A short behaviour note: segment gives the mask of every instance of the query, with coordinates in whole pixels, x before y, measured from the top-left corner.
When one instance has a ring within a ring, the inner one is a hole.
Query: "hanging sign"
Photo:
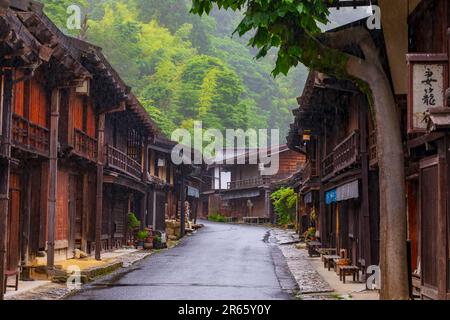
[[[433,108],[438,108],[447,107],[445,100],[445,92],[448,87],[448,56],[445,54],[407,54],[409,79],[408,92],[408,133],[416,133],[425,132],[427,128],[427,124],[425,120],[427,111]]]
[[[327,192],[326,195],[326,204],[329,205],[337,202],[337,190],[335,189],[332,190]]]

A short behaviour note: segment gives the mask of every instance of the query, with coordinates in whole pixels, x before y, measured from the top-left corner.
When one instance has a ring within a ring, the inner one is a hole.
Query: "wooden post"
[[[22,183],[23,189],[22,202],[23,208],[21,211],[20,226],[21,234],[20,238],[21,244],[21,260],[23,271],[27,267],[29,262],[30,240],[31,211],[32,202],[31,195],[32,183],[31,173],[29,168],[25,168],[22,178]],[[24,272],[23,277],[29,277]]]
[[[361,207],[362,213],[362,222],[360,218],[360,227],[362,227],[362,235],[360,232],[359,237],[363,237],[362,242],[365,263],[367,268],[372,265],[371,242],[370,214],[369,195],[369,168],[368,141],[368,122],[367,124],[368,114],[365,104],[365,100],[363,97],[359,97],[359,118],[361,158],[362,182]]]
[[[95,259],[100,261],[101,257],[102,243],[101,245],[102,237],[102,227],[103,205],[103,189],[104,161],[104,142],[105,120],[105,114],[103,113],[99,115],[98,132],[98,143],[97,148],[98,152],[97,175],[97,190],[96,217],[95,248]]]
[[[86,172],[83,176],[82,181],[83,179],[82,187],[83,191],[82,200],[82,230],[81,249],[83,252],[87,252],[88,248],[87,239],[89,223],[88,224],[89,214],[89,180],[89,176]]]
[[[54,267],[55,235],[56,221],[56,210],[57,188],[58,157],[58,135],[59,119],[60,97],[60,88],[56,88],[52,90],[51,99],[51,110],[50,135],[49,179],[50,181],[49,186],[48,209],[47,232],[48,236],[47,243],[47,267],[49,271],[52,271]]]
[[[180,210],[180,238],[184,237],[185,233],[185,187],[186,189],[185,182],[185,176],[184,171],[185,170],[181,169],[180,196],[180,201],[181,205]]]
[[[147,216],[149,211],[148,204],[148,192],[147,188],[148,188],[147,184],[148,178],[148,166],[149,162],[148,151],[149,153],[148,144],[148,139],[146,139],[144,143],[144,149],[143,147],[144,152],[143,159],[142,178],[142,182],[144,183],[146,191],[145,192],[141,200],[141,206],[142,216],[141,223],[142,229],[148,227],[147,224]]]
[[[13,97],[12,93],[13,89],[13,74],[11,70],[5,70],[2,79],[3,95],[0,97],[3,108],[3,117],[0,121],[3,121],[2,130],[2,139],[0,147],[0,150],[6,157],[0,168],[0,300],[4,300],[4,273],[6,266],[6,260],[7,240],[6,236],[8,219],[9,203],[9,184],[10,168],[11,164],[10,160],[11,150],[11,131],[12,115]]]

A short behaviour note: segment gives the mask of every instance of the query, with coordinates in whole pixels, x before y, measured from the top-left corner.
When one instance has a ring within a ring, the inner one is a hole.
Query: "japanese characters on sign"
[[[426,116],[425,115],[427,111],[433,108],[439,108],[446,107],[445,100],[445,91],[448,86],[447,82],[447,57],[440,54],[414,54],[408,56],[409,68],[409,75],[408,110],[408,125],[409,133],[424,132],[427,128]]]

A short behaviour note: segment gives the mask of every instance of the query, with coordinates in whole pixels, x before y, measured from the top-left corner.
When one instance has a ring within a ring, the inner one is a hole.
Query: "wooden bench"
[[[19,270],[8,270],[10,271],[5,271],[4,276],[5,274],[5,282],[4,289],[4,293],[6,293],[7,289],[10,288],[14,288],[16,292],[17,290],[18,292],[19,280]],[[15,277],[15,284],[13,285],[8,285],[8,279],[11,277]]]
[[[349,276],[353,276],[353,282],[360,282],[359,276],[360,268],[356,266],[340,266],[340,271],[339,269],[340,275],[340,280],[343,281],[344,285],[346,282],[346,277]]]
[[[336,255],[325,255],[322,257],[324,264],[324,268],[329,270],[328,271],[332,270],[331,269],[331,267],[334,267],[334,260],[336,259],[340,259],[340,257]]]
[[[321,243],[316,241],[310,241],[312,242],[307,242],[308,253],[310,257],[320,257],[320,253],[318,251],[321,246]]]
[[[318,249],[318,251],[321,255],[322,259],[323,262],[324,260],[323,258],[324,256],[337,255],[337,249],[335,248],[320,248],[322,249]]]

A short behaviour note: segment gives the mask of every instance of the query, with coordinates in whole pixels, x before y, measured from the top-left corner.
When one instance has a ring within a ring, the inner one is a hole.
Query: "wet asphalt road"
[[[291,299],[295,285],[288,271],[287,266],[277,246],[269,243],[267,234],[270,230],[260,227],[231,225],[211,223],[207,222],[204,228],[191,237],[186,238],[178,247],[155,254],[148,258],[127,269],[122,270],[88,285],[80,292],[70,299],[105,300],[252,300]]]

